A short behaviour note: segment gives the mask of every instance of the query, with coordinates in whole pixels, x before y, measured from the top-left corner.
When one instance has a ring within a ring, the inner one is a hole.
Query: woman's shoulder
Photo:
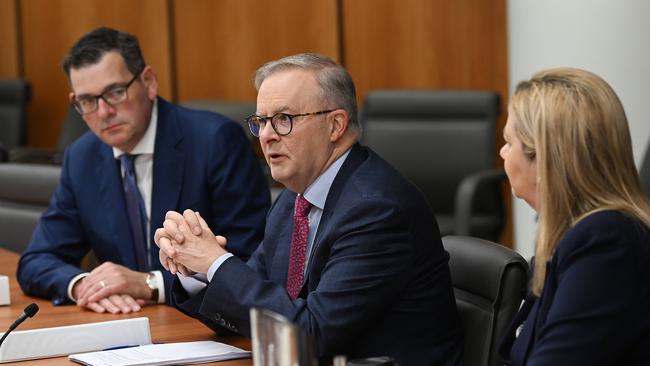
[[[611,252],[619,250],[634,255],[648,256],[650,249],[650,230],[646,224],[637,218],[620,211],[608,210],[595,212],[583,218],[567,231],[558,246],[556,255],[560,257],[578,252],[584,252],[604,250]]]
[[[573,232],[577,234],[586,233],[605,233],[622,234],[645,235],[650,234],[649,228],[639,219],[629,215],[621,211],[611,210],[599,211],[589,214],[576,223],[567,233],[568,234]]]

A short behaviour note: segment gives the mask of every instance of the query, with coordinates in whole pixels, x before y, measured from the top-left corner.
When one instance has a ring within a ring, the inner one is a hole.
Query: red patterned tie
[[[294,219],[290,253],[287,283],[287,290],[291,298],[295,300],[299,293],[303,284],[304,276],[305,261],[307,242],[309,229],[308,214],[312,205],[301,195],[297,195],[294,207]]]

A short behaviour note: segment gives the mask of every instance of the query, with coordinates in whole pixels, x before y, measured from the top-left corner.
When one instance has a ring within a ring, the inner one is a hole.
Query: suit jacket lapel
[[[346,160],[341,167],[330,188],[327,197],[317,232],[314,241],[314,247],[312,251],[312,255],[317,249],[323,234],[329,231],[328,226],[329,221],[335,209],[344,186],[348,179],[357,169],[360,164],[367,158],[368,154],[366,150],[357,143],[352,148]]]
[[[264,242],[270,242],[265,245],[275,245],[276,249],[273,261],[269,267],[268,273],[272,276],[270,279],[279,284],[286,285],[288,274],[289,260],[291,243],[293,228],[293,205],[296,195],[295,193],[287,190],[281,195],[280,200],[270,216],[274,218],[269,223],[270,229],[274,233],[265,237]]]
[[[175,107],[158,97],[158,123],[154,149],[153,170],[152,191],[150,236],[153,240],[155,230],[162,225],[165,213],[170,210],[179,210],[177,206],[183,184],[184,168],[184,153],[180,146],[183,136],[178,122]],[[153,264],[158,262],[156,254]],[[158,249],[153,243],[151,249]]]
[[[105,223],[107,232],[111,240],[111,244],[114,245],[123,261],[124,265],[134,269],[136,265],[133,241],[127,216],[123,189],[120,166],[118,162],[114,157],[110,146],[102,144],[99,150],[99,163],[96,165],[94,174],[97,178],[93,180],[99,182],[100,204],[98,209],[111,214],[106,215],[107,222]]]
[[[310,253],[310,258],[308,262],[308,266],[303,284],[303,289],[308,282],[314,261],[313,259],[315,255],[320,248],[322,238],[326,233],[330,231],[329,227],[330,221],[335,210],[341,194],[346,183],[349,178],[368,157],[368,151],[357,143],[352,148],[348,156],[336,176],[329,191],[314,240],[313,247]]]
[[[521,360],[525,363],[532,349],[533,342],[536,336],[538,325],[539,305],[539,301],[535,301],[532,306],[528,316],[524,325],[518,337],[517,342],[521,346],[520,351],[518,355],[523,358]]]

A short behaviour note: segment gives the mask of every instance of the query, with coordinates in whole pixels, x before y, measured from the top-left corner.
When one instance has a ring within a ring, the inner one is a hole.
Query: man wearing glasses
[[[233,240],[220,232],[211,230],[202,216],[190,210],[168,213],[163,227],[156,231],[155,240],[160,248],[160,262],[178,276],[173,289],[174,302],[179,308],[215,329],[223,327],[246,335],[250,334],[249,308],[254,307],[269,309],[286,317],[315,337],[319,356],[327,364],[335,354],[351,357],[392,356],[400,365],[459,365],[462,357],[462,338],[448,268],[448,256],[443,249],[434,216],[421,192],[372,151],[358,143],[361,133],[353,81],[345,69],[323,55],[299,54],[268,63],[257,71],[255,85],[258,90],[256,114],[247,119],[251,132],[258,137],[273,178],[285,186],[269,212],[263,242],[247,263],[232,255],[224,244]]]
[[[162,225],[166,211],[188,208],[200,212],[214,230],[228,233],[232,239],[227,249],[243,259],[247,259],[261,241],[266,214],[270,205],[269,190],[246,136],[240,126],[220,115],[177,107],[157,96],[158,84],[153,67],[145,64],[136,37],[110,28],[98,28],[83,36],[70,50],[63,65],[71,86],[70,101],[81,115],[91,130],[68,148],[65,154],[59,186],[19,262],[18,279],[24,291],[29,295],[52,298],[54,304],[75,302],[96,312],[126,313],[139,310],[146,302],[170,303],[172,277],[159,263],[157,246],[153,244],[153,230]],[[91,249],[101,264],[87,274],[80,267],[81,260]]]

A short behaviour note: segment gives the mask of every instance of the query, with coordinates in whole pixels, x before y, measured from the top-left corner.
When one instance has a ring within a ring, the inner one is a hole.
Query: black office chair
[[[80,114],[76,111],[74,107],[70,105],[63,122],[63,126],[58,138],[57,145],[54,149],[33,148],[29,147],[18,148],[10,150],[9,159],[12,162],[16,162],[38,164],[51,164],[58,165],[62,164],[63,155],[66,148],[82,135],[90,130]]]
[[[462,236],[447,236],[442,238],[444,248],[450,255],[449,265],[457,306],[465,334],[464,360],[466,366],[494,366],[501,365],[496,352],[499,344],[525,296],[525,291],[527,279],[528,265],[524,258],[514,251],[502,246],[482,239]]]
[[[24,250],[31,239],[33,231],[41,216],[48,207],[51,196],[57,187],[60,174],[60,167],[50,165],[2,163],[0,167],[0,232],[2,236],[0,243],[4,248],[20,253]]]
[[[180,104],[186,107],[195,109],[212,111],[221,114],[242,125],[247,133],[249,133],[249,129],[243,120],[256,112],[256,106],[255,102],[230,101],[220,100],[188,100],[190,101],[181,102]]]
[[[506,178],[504,171],[496,168],[495,158],[496,120],[499,110],[499,96],[493,92],[470,91],[386,90],[368,92],[363,108],[362,120],[364,127],[362,142],[374,150],[421,189],[435,212],[442,236],[452,234],[482,237],[494,241],[498,240],[505,222],[501,184]]]
[[[26,109],[30,96],[30,87],[27,81],[20,79],[2,79],[0,82],[0,157],[5,161],[8,159],[10,150],[16,147],[24,145],[26,141]]]

